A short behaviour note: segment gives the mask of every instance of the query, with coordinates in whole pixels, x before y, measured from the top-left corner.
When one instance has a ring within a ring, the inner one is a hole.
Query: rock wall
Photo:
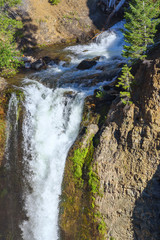
[[[124,107],[121,103],[113,102],[112,106],[108,114],[106,123],[103,129],[100,139],[100,143],[95,152],[94,160],[98,166],[98,172],[100,179],[101,189],[103,192],[103,197],[97,196],[96,203],[99,207],[100,211],[103,215],[108,229],[107,239],[112,236],[117,240],[156,240],[160,239],[160,170],[159,166],[160,152],[160,99],[159,95],[160,91],[160,60],[152,62],[145,62],[141,64],[135,76],[136,85],[134,86],[133,99],[133,104],[129,106]]]
[[[95,123],[99,125],[99,131],[93,138],[94,152],[92,156],[92,165],[99,177],[100,183],[100,188],[98,193],[94,194],[96,207],[94,209],[89,206],[93,202],[86,197],[90,190],[87,181],[84,163],[82,177],[85,183],[80,199],[77,193],[79,191],[74,182],[72,163],[73,151],[82,145],[85,138],[85,133],[83,133],[83,138],[77,138],[82,144],[77,146],[77,141],[69,153],[69,158],[67,159],[64,177],[63,196],[66,196],[65,201],[68,205],[63,204],[60,220],[60,224],[63,231],[63,239],[71,239],[68,233],[72,233],[72,239],[83,239],[77,235],[78,229],[81,229],[81,237],[86,232],[85,228],[89,229],[87,222],[93,220],[94,223],[96,219],[89,219],[92,211],[94,216],[97,211],[102,220],[103,219],[107,227],[106,232],[102,234],[105,240],[160,240],[160,169],[159,165],[160,153],[160,60],[155,60],[151,61],[146,61],[134,67],[135,77],[135,83],[132,96],[133,100],[133,104],[124,106],[118,97],[111,103],[98,100],[91,102],[91,106],[95,106],[93,111],[87,110],[87,116],[90,116],[87,122],[87,129],[92,123],[98,109],[100,116],[99,120]],[[99,224],[85,239],[102,239],[98,234]],[[86,218],[83,217],[84,202],[88,201],[87,209],[91,209],[86,214]],[[86,118],[82,119],[82,126],[85,126]],[[103,106],[108,107],[103,111],[99,111]],[[69,203],[70,198],[74,201]],[[77,214],[76,206],[79,209]],[[81,219],[81,221],[76,221],[76,219]],[[103,121],[100,120],[103,115]],[[88,220],[85,220],[88,216]]]

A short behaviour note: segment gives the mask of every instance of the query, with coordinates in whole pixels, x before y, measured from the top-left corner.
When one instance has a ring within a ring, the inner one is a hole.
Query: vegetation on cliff
[[[125,13],[125,21],[126,19],[125,29],[122,30],[124,34],[126,45],[124,45],[124,49],[122,55],[129,60],[129,64],[134,62],[139,59],[144,60],[147,56],[147,49],[150,45],[154,43],[154,37],[157,31],[156,28],[160,21],[158,17],[160,13],[160,1],[134,0],[129,3],[129,9]],[[134,78],[131,73],[132,68],[127,66],[127,64],[122,67],[122,74],[119,80],[118,87],[122,87],[123,91],[120,92],[120,96],[124,104],[131,103],[131,83]]]
[[[126,21],[124,33],[125,41],[127,43],[124,47],[123,56],[131,59],[129,60],[134,61],[136,59],[142,59],[146,58],[146,51],[149,44],[153,44],[154,42],[154,37],[157,30],[156,27],[159,22],[160,22],[157,18],[158,17],[160,13],[160,9],[159,8],[160,2],[159,0],[155,2],[146,0],[140,1],[142,0],[134,0],[128,5],[130,6],[129,10],[125,12],[125,17]]]
[[[15,41],[15,36],[16,30],[22,28],[22,22],[16,20],[10,8],[15,6],[21,2],[21,0],[0,0],[0,75],[4,76],[8,76],[12,75],[16,73],[17,69],[21,64],[20,58],[19,58],[21,54],[20,53],[17,49]]]
[[[57,5],[60,1],[61,0],[50,0],[49,2],[53,5]]]

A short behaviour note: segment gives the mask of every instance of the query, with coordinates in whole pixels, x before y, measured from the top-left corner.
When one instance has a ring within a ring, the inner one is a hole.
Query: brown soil
[[[18,11],[22,18],[24,25],[24,30],[26,31],[20,34],[21,45],[33,46],[37,44],[48,44],[58,42],[64,42],[68,39],[72,39],[80,35],[85,32],[89,32],[93,29],[95,29],[94,22],[98,29],[103,22],[102,19],[104,14],[100,13],[96,8],[96,0],[79,0],[78,2],[75,0],[62,0],[56,5],[52,5],[46,0],[40,0],[37,4],[37,0],[23,0],[23,4]]]

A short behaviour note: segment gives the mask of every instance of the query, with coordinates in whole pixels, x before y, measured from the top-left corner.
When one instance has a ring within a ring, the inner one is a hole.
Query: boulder
[[[30,69],[31,67],[31,63],[30,62],[26,62],[25,61],[24,66],[26,69]]]
[[[42,59],[45,64],[49,64],[52,60],[50,57],[46,56],[42,57]]]
[[[89,59],[85,59],[87,60],[84,60],[81,62],[80,63],[77,67],[77,69],[83,70],[92,68],[93,66],[97,64],[96,60]]]
[[[42,59],[41,58],[31,64],[31,68],[35,70],[39,70],[43,68],[44,67],[44,63]]]

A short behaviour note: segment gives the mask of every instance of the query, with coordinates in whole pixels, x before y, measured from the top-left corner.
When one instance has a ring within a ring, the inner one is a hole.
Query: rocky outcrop
[[[88,206],[93,203],[88,196],[90,189],[87,182],[85,163],[83,169],[83,178],[86,186],[79,195],[79,191],[74,183],[72,160],[75,150],[80,147],[76,142],[70,152],[66,165],[64,180],[63,193],[65,197],[65,203],[72,202],[62,206],[63,212],[61,215],[60,222],[63,232],[63,239],[82,239],[77,235],[66,235],[72,233],[76,234],[79,228],[81,236],[86,233],[86,229],[90,229],[91,225],[88,225],[89,217],[93,211],[95,216],[97,211],[105,223],[107,227],[101,236],[95,234],[98,232],[99,226],[87,235],[83,239],[93,239],[140,240],[160,240],[160,223],[159,219],[160,213],[160,170],[159,166],[160,148],[160,99],[159,95],[160,89],[160,60],[153,61],[146,61],[134,67],[135,77],[135,83],[132,96],[133,104],[124,106],[118,97],[114,100],[106,102],[99,97],[96,101],[91,100],[89,109],[85,107],[82,126],[93,124],[94,115],[93,112],[100,114],[98,125],[99,125],[99,131],[93,138],[94,153],[92,153],[92,166],[99,179],[100,187],[98,192],[94,194],[95,201],[94,203],[96,207],[93,209]],[[79,138],[80,146],[83,146],[83,142],[85,138],[85,132],[83,138]],[[109,106],[103,111],[103,106]],[[85,209],[85,217],[82,209]],[[110,87],[105,90],[111,91]],[[83,203],[87,201],[88,205]],[[76,206],[79,209],[77,213]],[[90,116],[90,108],[92,113]],[[103,122],[101,118],[103,115]]]
[[[125,107],[120,103],[114,102],[107,116],[107,120],[102,132],[99,145],[95,152],[94,160],[98,167],[98,174],[100,178],[101,189],[103,192],[103,197],[97,196],[96,201],[100,211],[103,215],[108,229],[107,239],[112,236],[117,240],[139,239],[143,240],[160,239],[160,223],[159,219],[160,213],[160,171],[159,167],[160,147],[160,100],[159,96],[160,86],[160,62],[157,60],[148,65],[147,63],[141,64],[135,76],[136,83],[133,94],[133,104]]]

